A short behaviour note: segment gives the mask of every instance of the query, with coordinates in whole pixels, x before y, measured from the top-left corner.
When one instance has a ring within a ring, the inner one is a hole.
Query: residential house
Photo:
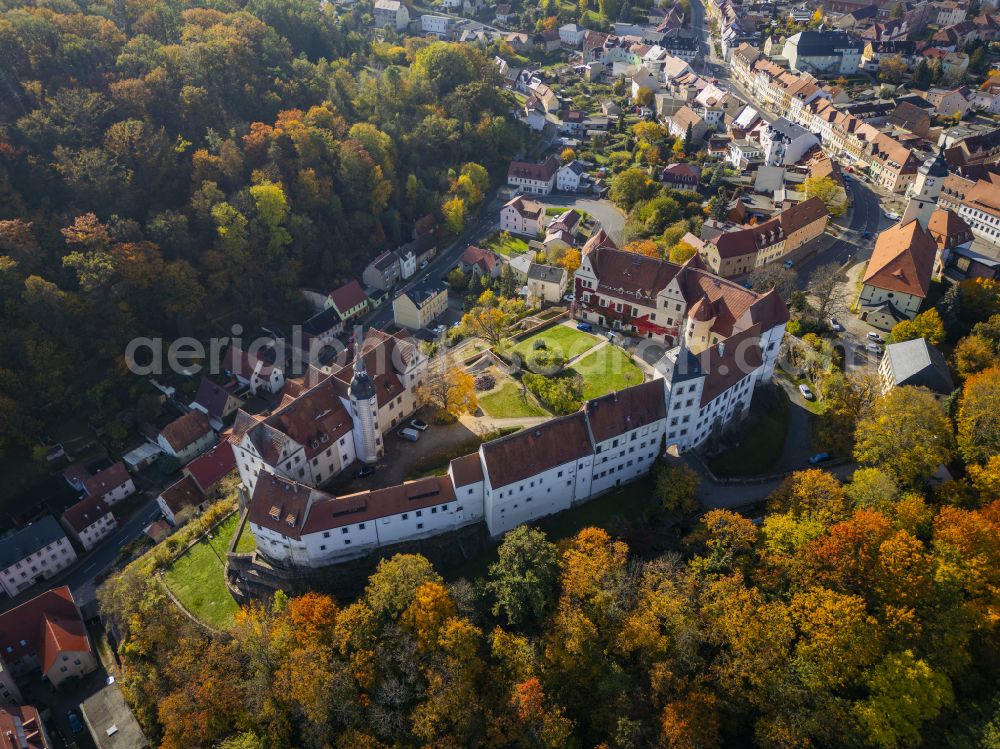
[[[558,160],[553,154],[540,163],[514,161],[509,165],[507,184],[524,193],[546,195],[550,194],[555,184],[556,174],[560,165]]]
[[[186,465],[183,469],[183,474],[193,480],[200,491],[207,496],[211,495],[219,490],[222,485],[222,480],[236,471],[236,462],[232,447],[228,441],[222,441],[206,452]]]
[[[804,128],[782,117],[772,123],[761,131],[761,144],[764,164],[771,166],[785,166],[798,163],[808,151],[819,145],[819,141],[815,135]]]
[[[397,0],[375,0],[373,10],[373,16],[376,28],[390,28],[399,31],[404,29],[409,25],[410,19],[409,11],[405,4]]]
[[[961,90],[953,90],[938,88],[931,88],[923,94],[924,98],[934,106],[934,110],[941,116],[953,116],[957,113],[961,115],[965,114],[969,107],[969,102]]]
[[[64,512],[60,519],[62,525],[73,539],[86,551],[90,551],[103,539],[112,533],[117,527],[117,521],[105,499],[99,495],[91,495],[73,505]]]
[[[261,391],[275,394],[280,391],[284,383],[284,373],[276,363],[276,352],[271,348],[258,348],[253,352],[243,350],[235,344],[230,344],[221,366],[225,373],[236,378],[240,384],[248,386],[251,394],[256,394]]]
[[[575,159],[570,162],[560,167],[556,175],[556,189],[565,192],[579,192],[582,184],[587,184],[586,180],[587,170],[586,165],[580,161]]]
[[[513,15],[511,4],[507,3],[497,4],[495,11],[495,20],[499,23],[507,23]]]
[[[543,105],[547,113],[554,113],[559,111],[561,104],[556,94],[550,87],[540,82],[536,82],[529,85],[527,93],[536,97]]]
[[[122,461],[118,461],[107,468],[83,480],[83,490],[89,496],[101,496],[107,504],[113,505],[136,492],[134,481]]]
[[[489,250],[470,245],[459,258],[458,267],[471,278],[473,275],[486,276],[493,278],[498,277],[502,266],[500,258],[497,254]]]
[[[362,275],[362,280],[366,286],[386,291],[394,288],[401,278],[401,270],[398,256],[392,251],[384,251],[368,264]]]
[[[446,285],[436,278],[431,276],[413,285],[395,297],[392,304],[394,321],[397,325],[413,330],[425,328],[448,309],[448,293]]]
[[[745,275],[766,264],[780,259],[822,234],[829,220],[829,213],[824,203],[816,196],[783,211],[776,216],[757,225],[741,227],[731,231],[725,231],[709,237],[703,236],[705,243],[699,254],[709,270],[723,277],[733,277]]]
[[[963,52],[950,52],[941,58],[943,80],[955,83],[960,82],[964,77],[968,68],[969,62],[969,56]]]
[[[244,401],[235,394],[237,381],[232,381],[225,386],[216,384],[204,376],[201,381],[194,401],[190,404],[190,408],[198,410],[205,414],[209,417],[213,429],[221,431],[228,418],[232,415],[242,406]]]
[[[74,677],[81,678],[97,669],[97,661],[88,637],[84,622],[68,586],[62,586],[47,591],[5,612],[0,615],[0,659],[15,675],[38,670],[53,688],[57,688],[68,679]]]
[[[525,101],[523,122],[528,128],[537,132],[543,131],[547,123],[546,111],[544,106],[537,96],[531,95]]]
[[[904,193],[914,181],[921,161],[910,148],[891,137],[876,131],[863,158],[872,180],[893,193]],[[875,130],[867,125],[859,127]]]
[[[532,44],[544,53],[549,53],[554,52],[560,49],[561,41],[561,32],[557,29],[549,29],[536,33],[532,38]]]
[[[902,320],[914,318],[928,292],[937,249],[935,240],[915,219],[904,225],[900,223],[879,235],[865,273],[859,298],[862,319],[876,327],[887,330]]]
[[[369,301],[360,283],[356,280],[351,280],[329,294],[327,305],[335,309],[342,320],[346,323],[366,313],[369,307]]]
[[[790,68],[795,71],[812,73],[818,75],[854,75],[860,67],[862,48],[862,44],[844,31],[829,31],[810,31],[798,32],[787,39],[783,49],[784,56],[788,61]]]
[[[331,306],[313,315],[304,322],[301,327],[302,350],[309,354],[307,361],[312,362],[317,358],[323,348],[332,345],[339,335],[344,332],[343,322],[335,309]],[[213,427],[219,429],[215,425],[213,420]]]
[[[748,169],[754,165],[763,163],[763,159],[764,155],[763,150],[757,142],[745,140],[734,140],[729,144],[728,157],[728,161],[737,169],[742,171]]]
[[[896,387],[912,387],[925,388],[940,399],[951,394],[955,387],[944,355],[923,338],[918,338],[902,342],[887,345],[878,369],[882,392],[886,393]]]
[[[416,272],[418,267],[418,261],[415,251],[411,249],[403,250],[401,249],[396,251],[400,266],[400,275],[402,280],[407,280],[413,276]]]
[[[684,190],[696,190],[700,180],[700,170],[696,167],[686,163],[674,163],[663,168],[660,173],[660,181],[673,189]]]
[[[954,0],[938,0],[932,3],[936,12],[934,16],[933,23],[942,28],[946,28],[963,22],[966,18],[968,8],[968,4]]]
[[[205,510],[209,502],[205,495],[191,476],[186,475],[164,489],[157,498],[157,503],[165,518],[171,525],[176,526],[185,518],[183,514],[187,509],[193,515],[199,514]]]
[[[552,304],[559,303],[567,280],[567,273],[566,268],[532,263],[527,274],[528,299],[530,304],[537,306],[544,302]]]
[[[516,195],[500,210],[500,229],[514,234],[529,236],[533,238],[537,236],[544,222],[545,216],[545,206],[540,203],[528,199],[521,195]]]
[[[947,254],[943,271],[943,277],[953,283],[976,278],[995,279],[1000,278],[1000,260],[972,250],[973,249],[960,246],[950,250]]]
[[[448,36],[451,26],[454,21],[451,17],[445,16],[426,14],[420,16],[421,24],[421,31],[426,35],[434,35],[440,38],[444,38]]]
[[[1000,177],[990,174],[987,179],[979,179],[965,193],[958,207],[958,214],[971,228],[975,235],[995,245],[1000,245]]]
[[[216,435],[207,416],[199,410],[193,410],[176,419],[162,429],[157,437],[157,443],[164,452],[178,459],[182,465],[188,463],[215,443]]]
[[[48,579],[76,561],[77,555],[57,520],[52,516],[48,515],[19,530],[13,531],[0,538],[0,586],[9,596],[14,597],[40,580]],[[4,634],[0,628],[0,638]]]
[[[690,131],[692,142],[697,145],[703,141],[708,131],[708,126],[704,119],[690,107],[685,105],[679,109],[676,113],[668,118],[668,129],[671,135],[678,138],[686,139],[688,132]]]
[[[578,49],[582,46],[586,29],[575,23],[568,23],[560,27],[558,31],[561,44],[566,47],[572,49]]]

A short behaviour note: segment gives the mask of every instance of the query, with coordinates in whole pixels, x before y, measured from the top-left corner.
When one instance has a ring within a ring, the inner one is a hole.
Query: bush
[[[475,377],[474,382],[474,389],[477,391],[486,391],[491,390],[495,387],[496,383],[495,377],[489,373],[484,373]]]
[[[528,389],[545,405],[556,414],[563,415],[571,413],[579,409],[583,400],[582,393],[582,382],[580,377],[551,377],[525,372],[522,376],[523,381]]]

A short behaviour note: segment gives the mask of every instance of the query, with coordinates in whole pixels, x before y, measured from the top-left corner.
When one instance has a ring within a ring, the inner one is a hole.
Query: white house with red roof
[[[86,551],[90,551],[103,539],[112,533],[117,527],[117,522],[105,497],[101,495],[91,495],[73,505],[62,514],[60,521],[71,537]]]
[[[199,410],[192,410],[171,422],[160,431],[157,437],[157,444],[163,451],[179,460],[182,464],[186,464],[210,447],[216,440],[216,435],[207,416]]]
[[[243,399],[236,395],[238,387],[238,381],[233,380],[225,385],[220,385],[206,378],[202,378],[194,400],[190,403],[190,408],[200,410],[208,416],[214,429],[221,430],[226,420],[244,403]]]
[[[499,255],[489,250],[470,245],[463,252],[459,259],[458,266],[464,273],[472,275],[487,276],[495,279],[500,273],[502,265]]]
[[[861,318],[873,326],[888,330],[902,320],[915,318],[929,290],[938,245],[930,232],[923,228],[917,219],[912,219],[905,225],[901,223],[881,233],[877,240],[866,270],[859,295]]]
[[[514,161],[509,164],[507,185],[521,192],[530,194],[547,195],[552,192],[559,167],[559,161],[554,155],[550,155],[541,163]]]
[[[0,661],[15,675],[38,669],[54,688],[73,676],[80,678],[97,669],[97,663],[83,620],[68,586],[63,586],[45,592],[14,608],[0,614]]]
[[[228,348],[222,364],[223,371],[236,378],[239,383],[248,387],[252,395],[262,391],[274,394],[280,392],[285,380],[283,371],[275,361],[276,355],[273,348],[257,348],[251,351],[247,351],[233,344]]]
[[[521,195],[517,195],[502,207],[500,214],[500,230],[534,238],[542,227],[545,217],[545,207],[540,203],[528,199]]]

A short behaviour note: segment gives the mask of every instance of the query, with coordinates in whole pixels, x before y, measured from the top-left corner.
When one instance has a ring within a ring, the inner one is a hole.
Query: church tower
[[[925,161],[919,168],[914,182],[907,191],[908,201],[900,225],[904,225],[914,219],[918,220],[922,228],[926,229],[931,215],[936,208],[943,183],[949,172],[943,155],[943,150],[939,150],[936,156]]]
[[[378,409],[375,384],[371,376],[367,373],[361,351],[361,344],[359,342],[354,365],[354,374],[349,387],[349,393],[353,422],[353,437],[358,458],[365,463],[374,463],[384,452],[378,422]]]

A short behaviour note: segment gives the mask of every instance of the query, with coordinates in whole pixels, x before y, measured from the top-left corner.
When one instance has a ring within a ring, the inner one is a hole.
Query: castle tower
[[[904,225],[913,219],[917,219],[922,228],[926,229],[931,215],[936,208],[943,183],[949,172],[943,154],[943,150],[939,150],[936,156],[925,161],[919,168],[914,182],[907,191],[908,201],[900,225]]]
[[[374,463],[384,452],[378,422],[378,410],[375,385],[371,376],[367,373],[361,351],[362,344],[359,340],[354,367],[354,374],[349,387],[349,393],[352,415],[354,422],[352,432],[358,458],[365,463]]]
[[[704,294],[688,311],[685,328],[684,341],[688,350],[696,355],[708,348],[711,344],[711,330],[716,318],[712,302]]]

